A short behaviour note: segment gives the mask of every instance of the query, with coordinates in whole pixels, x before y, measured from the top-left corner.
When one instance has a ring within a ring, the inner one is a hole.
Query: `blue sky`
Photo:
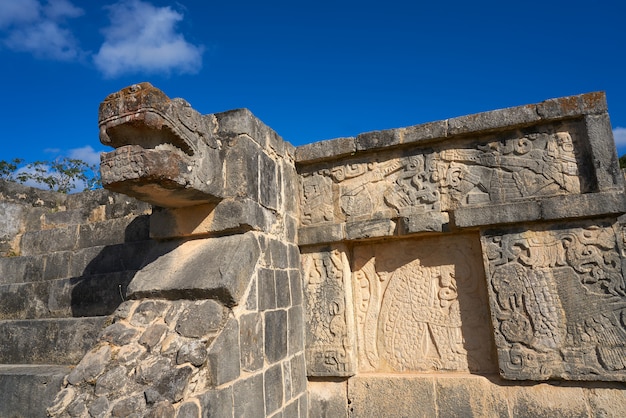
[[[605,91],[620,155],[626,152],[626,3],[620,0],[571,1],[435,1],[250,1],[72,0],[0,0],[0,83],[1,161],[18,157],[30,161],[68,156],[96,162],[98,153],[107,149],[98,142],[97,111],[99,103],[110,93],[137,82],[149,81],[172,97],[183,97],[204,114],[245,107],[295,145],[375,130],[393,128],[599,90]]]

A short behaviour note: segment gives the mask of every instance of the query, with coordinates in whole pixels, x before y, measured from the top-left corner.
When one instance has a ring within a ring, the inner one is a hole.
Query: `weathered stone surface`
[[[239,344],[239,325],[236,320],[230,319],[223,328],[219,336],[215,339],[208,352],[208,368],[210,376],[210,381],[212,385],[219,386],[238,378],[240,374],[240,364],[241,364]]]
[[[410,234],[422,232],[442,232],[448,229],[449,218],[446,213],[436,212],[430,212],[424,214],[408,216],[399,218],[398,223],[398,227],[400,234]]]
[[[302,351],[305,346],[305,332],[306,326],[304,310],[302,306],[294,306],[288,310],[288,351],[289,355],[293,355]]]
[[[168,330],[168,327],[162,324],[154,324],[147,328],[144,332],[139,339],[139,344],[144,345],[147,349],[152,350],[161,340],[165,334]]]
[[[127,217],[125,218],[119,218],[80,225],[78,235],[77,248],[86,248],[101,245],[112,245],[127,242],[141,241],[149,239],[149,219],[146,217]]]
[[[519,223],[537,221],[541,220],[541,204],[536,201],[529,201],[527,202],[512,203],[497,205],[491,205],[487,207],[481,207],[461,208],[457,209],[452,212],[452,219],[455,227],[460,228],[464,228],[478,226],[485,226],[502,224]]]
[[[290,286],[289,271],[280,269],[275,271],[276,297],[276,308],[287,308],[291,306],[291,295]]]
[[[301,394],[306,394],[307,386],[307,372],[305,358],[305,354],[298,354],[292,358],[291,363],[292,396],[297,398],[299,395],[302,400]],[[301,404],[300,412],[303,413],[308,409],[305,408],[303,409]]]
[[[249,377],[243,380],[236,381],[233,387],[234,416],[244,418],[254,418],[265,415],[264,399],[263,374],[261,373]]]
[[[423,377],[418,379],[398,376],[390,377],[383,377],[373,376],[371,377],[356,377],[348,380],[348,390],[349,416],[354,418],[361,417],[385,416],[408,417],[433,417],[437,416],[434,379]],[[311,408],[315,408],[315,395],[311,395]],[[398,394],[410,394],[410,396],[398,396]]]
[[[258,270],[257,274],[258,276],[257,280],[258,286],[258,305],[260,310],[276,309],[276,294],[275,271],[272,269],[267,269],[263,268]]]
[[[118,366],[108,371],[97,379],[95,387],[95,396],[105,396],[114,392],[122,388],[126,391],[133,389],[133,380],[128,376],[128,372],[124,366]]]
[[[347,137],[345,138],[339,138],[331,140],[317,142],[303,145],[296,148],[295,156],[297,162],[307,163],[325,159],[328,158],[335,158],[356,153],[356,147],[355,138],[351,137]]]
[[[111,349],[109,345],[104,345],[95,351],[92,351],[86,354],[80,362],[67,377],[67,381],[72,385],[76,385],[82,382],[95,383],[96,379],[104,372],[107,363],[111,357]]]
[[[481,248],[477,235],[454,235],[456,236],[423,238],[418,246],[411,240],[355,246],[353,267],[354,299],[358,345],[359,371],[401,372],[468,371],[479,373],[495,373],[495,359],[492,355],[493,347],[487,304],[487,293],[483,283],[484,271],[480,261]]]
[[[202,240],[162,243],[149,254],[146,264],[135,276],[128,289],[128,297],[159,296],[169,298],[215,298],[228,305],[240,303],[253,275],[260,252],[258,241],[250,232],[245,234]],[[185,269],[179,269],[180,260],[185,260]]]
[[[307,245],[337,242],[345,239],[345,224],[331,224],[329,225],[319,225],[299,228],[298,233],[298,237],[300,245]]]
[[[56,397],[61,403],[65,398],[65,407],[73,398],[73,393],[68,390],[59,393],[65,375],[71,370],[66,366],[55,366],[48,364],[44,366],[24,365],[0,365],[0,417],[13,417],[18,412],[26,417],[46,417],[46,409]]]
[[[186,337],[203,337],[209,334],[215,333],[222,327],[227,311],[219,302],[213,300],[197,301],[185,309],[179,317],[175,328],[178,333]]]
[[[176,416],[176,418],[200,418],[200,409],[195,402],[186,402],[179,406]]]
[[[41,280],[44,276],[44,270],[45,264],[44,262],[45,256],[18,256],[14,257],[4,257],[0,258],[0,283],[4,284],[21,283]]]
[[[212,117],[204,117],[194,110],[183,100],[170,100],[164,93],[146,83],[131,86],[107,97],[99,108],[100,141],[104,144],[112,146],[117,150],[102,156],[101,168],[103,184],[110,190],[130,195],[163,207],[181,207],[218,201],[223,197],[222,162],[219,156],[218,143],[211,133],[214,123]]]
[[[346,250],[342,245],[331,248],[313,248],[302,254],[302,263],[306,316],[306,337],[307,371],[309,376],[349,376],[355,373],[356,367],[354,320],[352,315],[351,276]]]
[[[280,408],[283,404],[283,383],[282,366],[280,363],[272,366],[265,371],[264,377],[265,411],[266,416],[270,415]]]
[[[616,237],[615,220],[608,219],[558,226],[550,225],[515,231],[492,231],[484,233],[482,240],[493,324],[501,374],[505,378],[517,380],[541,380],[554,379],[577,380],[609,380],[626,381],[626,326],[623,321],[626,304],[626,290],[619,253],[622,237]]]
[[[541,119],[537,113],[535,104],[496,110],[487,112],[448,119],[448,136],[453,136],[466,133],[490,131],[506,128],[521,126],[526,126],[537,122]]]
[[[283,359],[287,354],[287,312],[283,309],[279,310],[266,311],[264,314],[265,321],[264,334],[265,357],[270,364]]]
[[[376,131],[357,135],[355,142],[357,151],[374,149],[379,148],[384,148],[400,144],[401,142],[401,136],[399,130],[391,129],[393,130]]]
[[[175,413],[175,409],[171,402],[165,400],[159,402],[146,414],[146,418],[169,418],[173,417]]]
[[[21,222],[24,210],[23,206],[12,202],[0,201],[0,256],[15,255],[18,250],[15,239],[22,227]]]
[[[272,212],[251,199],[243,198],[227,198],[216,204],[196,205],[191,207],[179,208],[161,208],[155,211],[150,220],[150,237],[160,240],[175,238],[196,236],[196,237],[221,235],[228,233],[246,232],[251,230],[264,231],[269,230],[276,219]]]
[[[120,323],[116,323],[109,326],[102,332],[101,339],[104,341],[110,342],[116,345],[121,346],[128,344],[135,339],[135,338],[139,333],[137,329],[131,328],[124,324]]]
[[[253,372],[262,368],[264,364],[264,352],[262,315],[258,313],[252,313],[241,316],[239,325],[240,333],[239,339],[241,360],[241,369],[248,372]]]
[[[551,220],[593,217],[601,215],[623,214],[626,210],[625,196],[623,192],[606,192],[599,193],[550,197],[526,202],[510,203],[498,205],[492,205],[481,207],[470,207],[458,208],[452,212],[454,227],[461,228],[520,223],[544,220]]]
[[[142,395],[137,395],[117,402],[111,409],[111,415],[114,417],[130,417],[131,415],[140,416],[145,408],[145,401]]]
[[[65,318],[63,319],[53,319],[0,321],[0,363],[11,364],[75,364],[79,362],[96,340],[97,335],[105,322],[105,318]],[[56,341],[63,341],[63,345],[59,346]]]
[[[410,144],[420,142],[426,142],[435,139],[443,138],[447,136],[448,120],[432,122],[400,129],[401,141],[404,144]]]
[[[192,364],[197,367],[201,366],[205,362],[207,358],[207,354],[206,343],[195,340],[197,341],[192,341],[182,346],[178,351],[176,359],[177,364],[182,364],[188,362]]]
[[[310,417],[331,418],[348,417],[348,411],[347,382],[312,381],[308,383],[309,405],[309,409],[308,413]]]
[[[162,394],[164,398],[172,402],[179,402],[183,397],[188,385],[191,376],[194,370],[189,366],[183,366],[175,369],[173,372],[165,374],[156,385],[156,389]]]
[[[104,417],[108,410],[110,405],[108,400],[105,396],[101,396],[94,401],[89,408],[89,412],[90,416],[99,418]]]
[[[139,270],[143,264],[144,259],[155,245],[155,241],[142,241],[136,242],[106,246],[99,246],[82,249],[72,252],[71,256],[70,277],[77,277],[116,272]]]
[[[301,305],[303,300],[303,295],[302,276],[299,269],[289,269],[289,275],[292,305],[297,306]],[[300,258],[298,252],[298,267],[300,264]]]
[[[396,222],[389,219],[375,219],[371,220],[350,222],[346,223],[345,232],[346,230],[346,239],[351,240],[378,237],[393,236],[396,228]]]
[[[78,227],[74,225],[66,227],[47,230],[28,232],[23,234],[20,243],[21,255],[34,255],[43,254],[49,252],[51,242],[55,242],[55,249],[58,251],[72,250],[77,248],[78,234]]]
[[[233,385],[217,390],[211,390],[204,393],[198,397],[203,413],[203,417],[222,417],[226,418],[233,417],[234,410],[233,399]],[[238,396],[245,397],[245,387],[243,388],[238,388],[242,393]],[[250,409],[254,409],[253,405]]]

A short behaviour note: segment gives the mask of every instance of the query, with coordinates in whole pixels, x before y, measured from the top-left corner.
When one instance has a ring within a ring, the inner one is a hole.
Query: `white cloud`
[[[83,10],[75,6],[68,0],[48,0],[45,5],[35,0],[3,0],[0,4],[0,28],[6,28],[6,34],[2,40],[3,44],[13,50],[32,53],[35,57],[65,61],[78,59],[85,54],[80,48],[76,39],[70,30],[63,26],[67,18],[75,18],[83,14]]]
[[[90,146],[88,145],[80,148],[70,149],[68,153],[69,158],[81,160],[91,165],[100,165],[100,156],[101,152],[96,151]]]
[[[85,11],[75,6],[68,0],[49,0],[44,8],[44,12],[47,17],[53,20],[62,19],[66,17],[75,18],[83,15]]]
[[[0,28],[27,23],[39,19],[41,4],[36,0],[2,0],[0,3]]]
[[[104,29],[105,41],[94,58],[95,65],[108,79],[125,74],[143,72],[168,74],[172,72],[185,73],[195,73],[199,71],[202,65],[202,59],[203,47],[192,44],[186,41],[183,35],[176,31],[176,24],[183,20],[183,15],[168,7],[156,7],[149,3],[138,0],[126,0],[107,7],[111,24]]]
[[[617,147],[624,146],[626,146],[626,128],[622,127],[616,127],[613,131],[614,140]]]

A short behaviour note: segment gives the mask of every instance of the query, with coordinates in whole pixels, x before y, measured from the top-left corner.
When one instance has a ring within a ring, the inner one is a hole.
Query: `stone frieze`
[[[483,269],[480,263],[480,247],[477,237],[471,235],[425,238],[418,243],[410,240],[360,246],[354,248],[355,260],[353,280],[357,327],[359,370],[374,372],[428,372],[432,371],[493,372],[495,367],[495,357],[492,334],[490,329]]]
[[[580,140],[580,126],[575,122],[536,127],[525,132],[517,131],[481,138],[435,144],[429,148],[413,149],[409,155],[399,153],[373,156],[356,160],[339,161],[331,165],[314,165],[301,175],[301,221],[304,226],[376,218],[394,218],[430,212],[449,211],[461,207],[506,203],[541,197],[583,193],[589,189],[589,176],[583,163]]]
[[[620,253],[622,245],[618,228],[611,221],[596,222],[588,221],[570,226],[535,228],[519,232],[486,232],[482,237],[493,324],[501,374],[508,379],[546,380],[551,379],[626,381],[626,290],[622,272]]]

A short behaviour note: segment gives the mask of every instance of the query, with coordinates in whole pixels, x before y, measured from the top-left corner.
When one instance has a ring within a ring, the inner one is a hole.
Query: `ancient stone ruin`
[[[145,82],[108,96],[99,108],[100,140],[115,149],[102,157],[102,178],[106,189],[67,196],[0,182],[0,417],[277,417],[626,416],[626,320],[624,180],[618,165],[604,94],[596,93],[550,100],[536,104],[293,147],[245,109],[201,116],[183,99],[172,99]]]

